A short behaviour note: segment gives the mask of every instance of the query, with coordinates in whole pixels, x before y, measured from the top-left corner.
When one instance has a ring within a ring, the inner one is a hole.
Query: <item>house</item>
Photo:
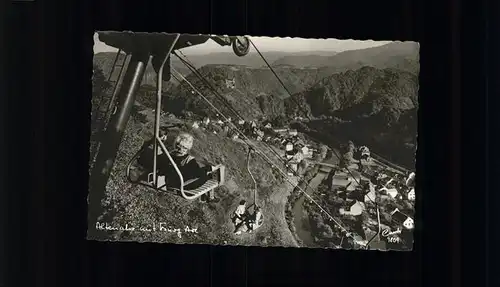
[[[381,190],[385,189],[388,195],[390,195],[392,198],[396,198],[397,197],[399,193],[397,189],[396,188],[392,188],[386,189],[388,188],[384,188]]]
[[[271,123],[267,123],[264,127],[266,129],[271,129],[272,127]]]
[[[192,124],[192,128],[197,129],[199,128],[199,124],[198,121],[196,121]]]
[[[297,130],[293,129],[291,130],[289,130],[289,135],[292,136],[297,136],[298,134]]]
[[[203,120],[203,124],[205,125],[209,125],[210,123],[210,118],[209,117],[205,117]]]
[[[373,185],[370,184],[370,188],[369,192],[365,195],[364,200],[365,203],[369,202],[371,203],[376,201],[376,192],[373,186]]]
[[[245,123],[245,121],[243,120],[239,120],[238,123],[238,125],[244,125]]]
[[[408,193],[407,196],[409,200],[414,201],[416,199],[415,195],[415,191],[413,187]]]
[[[287,150],[286,149],[285,154],[284,156],[286,160],[291,161],[294,157],[296,154],[296,150],[292,149],[291,150]]]
[[[410,187],[414,187],[415,183],[415,173],[413,172],[412,171],[406,180],[405,185],[406,183],[406,186]]]
[[[218,119],[216,123],[219,125],[222,125],[223,123],[223,121],[219,119],[219,121]]]
[[[310,152],[309,147],[305,146],[304,145],[301,149],[302,154],[306,156],[306,155],[309,156],[309,155],[312,156],[312,154]]]
[[[283,128],[281,129],[274,129],[274,132],[280,134],[280,133],[284,133],[288,131],[288,130]]]
[[[359,148],[359,151],[361,155],[361,158],[364,159],[368,160],[370,157],[370,153],[369,149],[365,146],[363,146]]]
[[[391,220],[396,223],[399,224],[401,224],[404,228],[409,229],[413,229],[414,227],[414,220],[410,217],[407,215],[403,213],[397,208],[391,212]]]
[[[413,229],[414,227],[414,221],[411,217],[407,217],[405,221],[403,223],[403,227],[404,227],[409,230]]]
[[[234,78],[230,80],[228,79],[225,80],[226,87],[230,89],[234,89],[235,87],[235,80]]]

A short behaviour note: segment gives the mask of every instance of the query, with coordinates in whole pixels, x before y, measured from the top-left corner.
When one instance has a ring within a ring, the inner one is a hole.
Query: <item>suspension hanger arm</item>
[[[249,147],[248,149],[247,160],[247,170],[251,177],[254,184],[254,191],[253,189],[254,197],[254,204],[257,208],[258,207],[257,200],[257,183],[250,169],[250,164],[251,154],[253,151],[254,150],[253,147]]]
[[[180,34],[176,34],[174,39],[169,48],[169,49],[164,57],[160,67],[157,74],[157,93],[155,115],[154,130],[155,136],[154,146],[153,173],[153,182],[156,188],[157,186],[157,164],[158,146],[158,142],[171,161],[171,158],[163,144],[160,137],[160,125],[161,107],[162,95],[163,71],[164,67],[180,36]],[[178,168],[174,165],[174,166],[178,172]],[[181,184],[183,181],[181,175]]]

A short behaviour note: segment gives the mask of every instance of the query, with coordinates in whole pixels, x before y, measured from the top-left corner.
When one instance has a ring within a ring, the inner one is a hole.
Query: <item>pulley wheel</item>
[[[250,49],[250,42],[248,38],[243,36],[237,36],[232,39],[232,48],[234,52],[238,57],[242,57],[248,54]]]

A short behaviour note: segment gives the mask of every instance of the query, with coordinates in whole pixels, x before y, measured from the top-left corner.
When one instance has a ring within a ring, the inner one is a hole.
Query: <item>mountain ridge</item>
[[[316,68],[328,68],[331,74],[336,73],[359,69],[364,66],[369,66],[377,68],[394,68],[417,74],[419,70],[418,57],[419,45],[412,42],[393,42],[385,45],[369,48],[357,50],[351,50],[340,52],[314,51],[292,52],[284,52],[274,51],[262,53],[264,57],[273,67]],[[260,55],[254,51],[243,57],[238,57],[230,52],[219,52],[200,55],[188,55],[184,58],[192,63],[194,67],[198,69],[204,66],[213,64],[222,65],[245,66],[253,68],[262,68],[267,67]],[[94,63],[98,65],[103,71],[105,76],[108,77],[116,54],[115,52],[102,52],[94,55]],[[156,76],[152,66],[148,63],[145,73],[143,84],[154,86],[156,85]],[[176,57],[172,57],[171,66],[185,76],[190,73],[189,69]],[[180,54],[183,55],[181,49]]]
[[[419,68],[418,62],[419,60],[419,44],[414,42],[393,42],[380,46],[356,50],[351,50],[340,52],[334,55],[325,57],[286,57],[273,62],[273,65],[281,65],[285,64],[298,66],[317,67],[334,67],[336,72],[340,72],[350,70],[355,70],[364,66],[369,66],[379,68],[395,68],[416,74],[418,74]]]
[[[286,88],[285,90],[271,70],[264,66],[232,63],[211,59],[217,63],[197,62],[195,57],[188,57],[201,75],[217,89],[224,99],[220,100],[193,74],[177,59],[172,58],[172,66],[187,78],[196,87],[222,112],[235,120],[238,116],[231,112],[233,108],[246,120],[259,120],[268,119],[280,125],[292,122],[298,117],[311,118],[314,122],[304,124],[324,133],[333,133],[337,136],[349,138],[373,146],[381,151],[380,154],[390,158],[391,152],[400,149],[397,153],[406,155],[396,157],[396,162],[409,166],[414,153],[411,149],[416,146],[418,99],[418,43],[394,43],[366,49],[342,52],[332,56],[325,56],[332,61],[319,66],[301,64],[300,60],[311,58],[310,55],[296,55],[298,62],[289,64],[278,59],[272,63],[273,68]],[[189,88],[172,80],[164,85],[164,110],[176,114],[181,114],[187,111],[200,115],[216,115],[215,111]],[[156,73],[148,64],[137,101],[146,107],[154,108]],[[107,77],[115,54],[100,54],[94,56],[94,64],[99,65]],[[229,103],[231,108],[225,107],[225,102]]]

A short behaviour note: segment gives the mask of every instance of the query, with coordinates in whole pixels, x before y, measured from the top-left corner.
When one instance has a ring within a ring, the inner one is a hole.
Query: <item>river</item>
[[[305,247],[315,247],[314,239],[311,233],[311,230],[309,222],[309,217],[303,206],[306,196],[302,195],[297,201],[292,209],[292,211],[294,218],[294,224],[297,235]],[[327,166],[323,166],[320,170],[310,182],[308,188],[305,190],[307,194],[311,195],[325,179],[331,171],[331,167]],[[336,174],[337,175],[333,178],[335,182],[334,185],[346,185],[348,181],[347,177],[352,177],[345,173],[341,172]],[[353,189],[357,186],[356,182],[359,182],[362,176],[357,171],[351,170],[351,174],[356,178],[351,185],[349,189]],[[335,157],[323,161],[330,165],[337,165],[339,160]]]
[[[314,240],[311,231],[309,221],[309,216],[304,210],[303,204],[306,196],[302,195],[297,201],[293,207],[292,211],[294,218],[294,224],[297,235],[302,242],[305,247],[314,247]],[[305,190],[307,194],[311,194],[318,186],[328,175],[328,173],[323,172],[319,172],[309,183],[309,187]]]
[[[306,197],[305,195],[302,195],[297,201],[292,209],[292,211],[294,218],[294,224],[297,235],[302,242],[304,246],[309,247],[315,247],[314,239],[312,235],[307,212],[305,212],[303,204]],[[311,195],[323,181],[328,175],[332,168],[328,166],[323,166],[313,179],[311,179],[308,186],[305,190],[307,194]],[[339,161],[337,157],[334,156],[323,161],[323,162],[330,165],[338,165]]]

